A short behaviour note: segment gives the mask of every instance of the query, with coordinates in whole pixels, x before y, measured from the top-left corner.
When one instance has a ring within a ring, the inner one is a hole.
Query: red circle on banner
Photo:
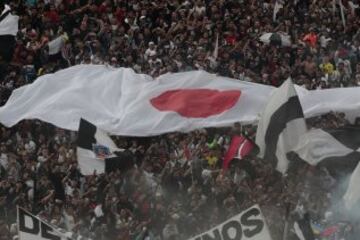
[[[211,116],[220,114],[228,110],[234,106],[240,98],[241,92],[240,90],[229,90],[223,91],[207,89],[179,89],[177,90],[173,90],[167,91],[154,98],[150,100],[151,104],[157,109],[161,111],[172,111],[177,113],[184,117],[193,118],[205,118]]]

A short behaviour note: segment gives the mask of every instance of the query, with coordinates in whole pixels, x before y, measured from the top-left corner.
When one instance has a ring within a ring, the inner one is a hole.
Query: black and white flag
[[[299,157],[311,165],[320,165],[335,170],[353,170],[357,164],[357,162],[360,158],[360,128],[356,127],[342,127],[344,128],[332,129],[312,129],[303,135],[297,146],[293,150]]]
[[[13,53],[15,46],[15,36],[17,35],[18,29],[18,25],[19,17],[11,13],[11,8],[7,5],[2,5],[5,7],[1,8],[1,3],[0,5],[0,9],[3,9],[0,16],[0,60],[6,61],[7,62],[11,61],[13,54]]]
[[[120,153],[124,151],[123,149],[119,149],[112,140],[106,133],[99,129],[94,125],[87,121],[81,118],[80,122],[78,134],[77,150],[77,154],[78,162],[80,169],[81,173],[85,175],[92,175],[96,170],[96,174],[100,174],[104,173],[106,169],[110,171],[111,167],[105,165],[112,163],[113,168],[118,165],[113,163],[110,159],[117,161],[119,159],[115,152],[119,152]]]
[[[303,112],[295,89],[291,79],[289,79],[283,83],[281,87],[274,91],[267,104],[258,124],[258,127],[256,137],[256,143],[260,149],[259,156],[271,162],[275,166],[277,170],[284,174],[288,170],[289,161],[286,154],[291,151],[298,143],[301,137],[307,130]]]
[[[360,160],[360,127],[345,127],[341,128],[328,130],[324,129],[313,129],[303,135],[297,146],[292,151],[301,159],[312,165],[316,165],[326,167],[332,176],[339,178],[345,175],[351,174],[350,182],[346,193],[344,197],[346,207],[349,209],[360,199],[360,190],[357,186],[360,175],[360,167],[357,167]]]

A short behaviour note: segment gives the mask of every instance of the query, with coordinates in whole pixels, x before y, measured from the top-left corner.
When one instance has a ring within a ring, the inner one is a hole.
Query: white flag
[[[6,105],[0,108],[0,122],[8,126],[15,124],[22,119],[37,118],[54,124],[62,128],[78,130],[80,118],[84,118],[101,129],[112,134],[132,136],[139,136],[156,135],[168,132],[179,131],[188,131],[209,126],[228,126],[236,122],[254,122],[258,117],[259,110],[263,108],[269,95],[274,88],[270,86],[240,81],[218,76],[201,71],[197,71],[163,75],[154,80],[149,76],[135,73],[132,69],[114,68],[97,65],[78,65],[55,73],[42,76],[33,83],[14,90]]]
[[[49,50],[48,54],[50,55],[54,55],[60,52],[63,46],[64,46],[65,40],[65,36],[63,35],[60,36],[54,39],[48,43]]]
[[[4,18],[0,21],[0,35],[9,35],[16,36],[18,31],[18,25],[19,17],[16,15],[12,15],[10,12],[11,10],[9,6],[7,5],[5,5],[5,7],[2,13],[1,14],[0,18]]]
[[[32,83],[21,87],[13,91],[7,103],[0,108],[0,122],[6,126],[11,126],[24,119],[39,119],[53,124],[61,128],[78,131],[80,118],[84,118],[105,131],[114,135],[141,136],[157,135],[169,132],[178,131],[186,132],[199,128],[229,126],[236,122],[249,123],[257,122],[261,113],[275,88],[271,86],[236,80],[207,73],[203,71],[195,71],[170,74],[165,74],[155,79],[147,75],[137,74],[132,69],[114,68],[98,65],[78,65],[55,73],[42,76]],[[301,87],[296,87],[305,116],[310,117],[319,115],[331,111],[346,112],[354,118],[360,115],[360,89],[355,87],[309,91]]]

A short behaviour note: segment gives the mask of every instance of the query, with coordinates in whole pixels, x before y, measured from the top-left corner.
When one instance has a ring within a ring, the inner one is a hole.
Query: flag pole
[[[287,240],[288,236],[289,223],[290,207],[290,203],[288,203],[290,202],[286,203],[286,209],[285,218],[285,222],[283,231],[283,235],[282,240]]]
[[[346,27],[346,22],[344,12],[344,7],[342,1],[343,0],[338,0],[340,8],[341,17],[344,28],[344,32]]]

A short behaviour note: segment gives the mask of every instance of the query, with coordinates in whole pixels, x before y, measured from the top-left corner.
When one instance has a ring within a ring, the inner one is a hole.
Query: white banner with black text
[[[188,240],[204,240],[208,239],[217,240],[230,240],[234,239],[239,240],[271,240],[270,232],[265,221],[260,209],[258,205],[255,205],[231,218],[215,227]]]

